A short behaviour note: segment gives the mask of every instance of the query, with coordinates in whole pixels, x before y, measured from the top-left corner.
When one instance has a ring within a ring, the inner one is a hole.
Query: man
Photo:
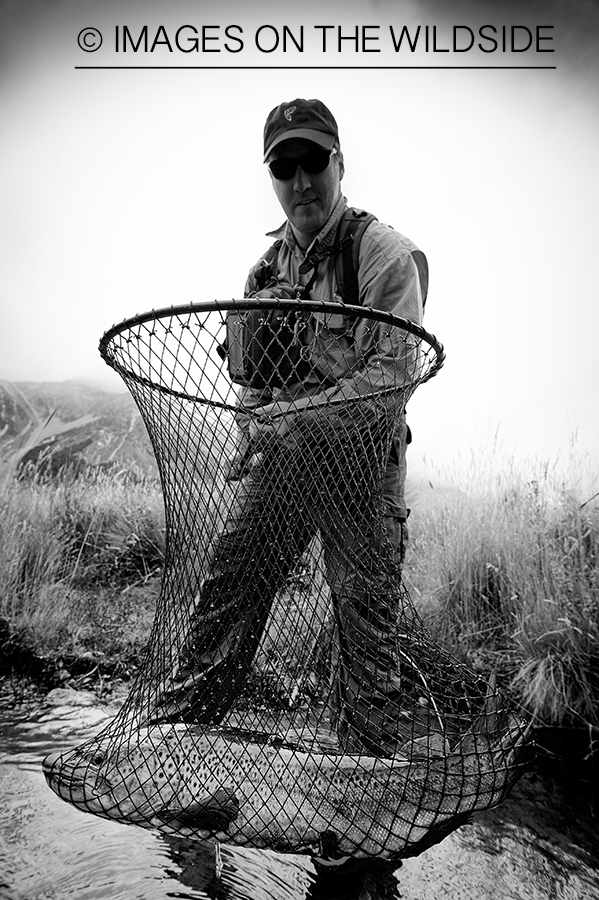
[[[342,748],[390,755],[397,743],[397,722],[401,708],[397,628],[402,604],[398,563],[403,557],[402,527],[407,516],[404,496],[406,428],[400,386],[409,382],[417,352],[399,329],[389,331],[366,317],[357,321],[339,313],[317,311],[301,324],[304,368],[281,386],[241,387],[237,419],[242,433],[239,451],[231,465],[231,478],[242,478],[235,505],[211,555],[209,574],[199,589],[189,638],[178,668],[157,705],[157,718],[217,723],[225,717],[249,672],[274,600],[317,531],[321,534],[336,631],[332,681],[328,704]],[[251,270],[246,287],[246,296],[342,301],[336,267],[338,228],[349,214],[341,189],[344,165],[336,120],[319,100],[296,99],[271,111],[264,129],[264,158],[277,196],[287,218],[275,235],[279,242],[274,269],[265,288],[263,260]],[[421,323],[427,261],[411,241],[374,219],[361,234],[357,264],[359,304]],[[249,470],[246,462],[252,453],[257,463]],[[383,517],[377,499],[385,501]]]
[[[257,291],[256,274],[261,265],[254,267],[246,284],[245,295],[292,297],[310,280],[310,299],[340,300],[333,255],[320,267],[316,278],[299,275],[299,270],[314,242],[326,247],[335,239],[337,226],[347,206],[341,192],[344,164],[336,120],[321,101],[298,99],[281,105],[270,113],[264,130],[264,159],[269,168],[273,187],[288,221],[269,236],[284,240],[278,257],[277,286],[266,291]],[[368,228],[360,248],[358,273],[361,304],[386,310],[420,324],[428,285],[428,267],[423,253],[409,240],[386,226],[374,221]],[[410,438],[405,419],[402,415],[392,446],[385,478],[385,523],[399,563],[404,562],[408,511],[405,498],[406,448]],[[241,404],[267,417],[273,407],[268,406],[268,393],[249,390],[242,393]],[[316,382],[304,381],[293,393],[296,409],[298,396],[313,394]],[[344,395],[360,394],[359,384],[346,379]],[[243,447],[231,466],[233,474],[237,473],[248,448]],[[250,424],[253,436],[262,431],[258,419]],[[321,171],[305,171],[301,163],[303,158],[310,170],[326,165]],[[285,401],[279,397],[277,411],[285,410]],[[319,356],[319,348],[315,346],[313,356]]]

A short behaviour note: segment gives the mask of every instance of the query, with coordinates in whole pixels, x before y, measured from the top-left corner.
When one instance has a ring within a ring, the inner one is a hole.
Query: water
[[[395,897],[407,900],[527,900],[599,900],[599,829],[591,814],[588,784],[569,785],[536,772],[521,781],[511,797],[499,809],[477,816],[477,820],[395,871],[389,866],[371,866],[347,872],[335,868],[319,872],[308,858],[167,838],[134,826],[126,826],[80,812],[59,799],[45,785],[40,762],[49,753],[75,745],[95,731],[114,710],[100,710],[91,695],[53,692],[53,705],[29,714],[0,704],[0,900],[165,900],[169,898],[207,898],[211,900],[342,900],[390,900]]]

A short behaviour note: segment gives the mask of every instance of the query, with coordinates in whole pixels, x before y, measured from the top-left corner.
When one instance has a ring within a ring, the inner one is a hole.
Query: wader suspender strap
[[[372,220],[376,220],[375,216],[363,210],[349,208],[340,222],[337,245],[341,251],[336,260],[336,273],[339,292],[345,303],[352,305],[361,305],[361,299],[359,293],[358,273],[359,251],[362,235]],[[412,257],[418,271],[422,297],[423,310],[426,304],[429,282],[428,262],[424,253],[417,249],[412,251]]]
[[[340,250],[336,260],[336,276],[339,293],[345,303],[352,305],[361,305],[361,300],[359,292],[358,271],[358,260],[360,244],[363,233],[371,222],[375,220],[375,216],[363,210],[351,208],[344,214],[339,227],[337,245]]]

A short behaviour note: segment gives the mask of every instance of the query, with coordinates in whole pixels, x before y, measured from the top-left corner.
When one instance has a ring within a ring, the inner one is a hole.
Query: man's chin
[[[325,221],[320,213],[315,210],[311,212],[307,211],[298,215],[295,214],[292,221],[294,231],[298,232],[306,239],[312,240],[321,229]]]

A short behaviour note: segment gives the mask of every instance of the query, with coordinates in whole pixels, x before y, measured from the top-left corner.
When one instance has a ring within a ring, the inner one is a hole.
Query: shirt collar
[[[322,246],[326,247],[332,244],[335,238],[337,231],[337,226],[347,207],[347,199],[341,194],[327,221],[321,230],[313,240],[307,249],[305,254],[306,256],[318,246]],[[289,222],[285,221],[280,227],[272,231],[266,233],[268,237],[284,240],[292,252],[298,245]]]

